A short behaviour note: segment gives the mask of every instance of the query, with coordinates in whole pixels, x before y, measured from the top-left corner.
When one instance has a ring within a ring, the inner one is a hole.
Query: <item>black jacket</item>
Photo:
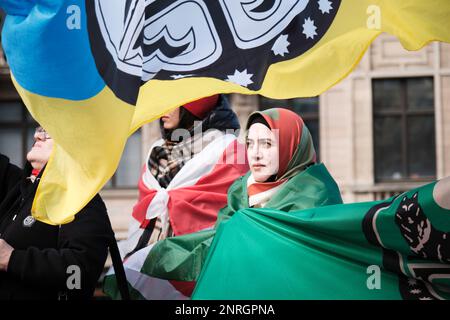
[[[82,211],[76,215],[74,221],[60,226],[53,226],[31,219],[31,207],[39,180],[39,176],[34,184],[27,176],[31,168],[21,170],[9,163],[9,159],[0,154],[0,237],[10,244],[14,249],[10,259],[7,272],[0,272],[0,299],[83,299],[92,297],[95,286],[104,266],[113,234],[104,203],[98,194]],[[80,272],[81,289],[68,289],[67,282],[73,285],[77,282],[72,277],[78,272],[68,266],[76,266]]]

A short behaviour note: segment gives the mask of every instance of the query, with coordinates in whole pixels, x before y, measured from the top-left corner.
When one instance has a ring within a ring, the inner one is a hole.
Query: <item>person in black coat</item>
[[[96,284],[104,266],[113,234],[104,203],[98,194],[77,214],[72,222],[58,226],[51,225],[35,220],[31,214],[31,207],[42,172],[49,158],[54,142],[42,128],[38,128],[34,136],[35,144],[26,157],[29,162],[23,171],[11,164],[6,156],[0,154],[0,300],[47,299],[55,300],[68,299],[88,299],[92,297]]]

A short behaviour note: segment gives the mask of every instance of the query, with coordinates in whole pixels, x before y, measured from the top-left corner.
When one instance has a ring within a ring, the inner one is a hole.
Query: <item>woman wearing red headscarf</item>
[[[285,109],[278,108],[254,113],[249,118],[247,128],[247,154],[250,170],[246,175],[236,180],[229,189],[227,205],[220,212],[214,229],[164,240],[147,253],[144,264],[135,265],[136,271],[146,276],[145,280],[134,282],[133,286],[136,290],[134,297],[150,299],[157,297],[161,299],[188,298],[191,294],[219,225],[231,219],[238,210],[264,207],[286,212],[342,203],[339,189],[323,164],[316,163],[316,155],[311,136],[302,119],[295,113]]]

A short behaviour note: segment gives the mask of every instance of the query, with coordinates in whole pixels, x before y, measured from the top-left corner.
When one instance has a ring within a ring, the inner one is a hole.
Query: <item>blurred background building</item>
[[[258,96],[229,95],[230,101],[243,126],[251,112],[273,107],[286,107],[292,109],[304,118],[312,134],[320,159],[328,168],[339,184],[345,202],[351,202],[381,199],[428,182],[450,175],[450,44],[433,43],[416,52],[406,52],[397,40],[384,34],[373,43],[355,70],[342,82],[318,97],[286,100],[273,100]],[[118,238],[126,237],[127,228],[133,206],[137,198],[137,182],[150,146],[159,136],[159,126],[157,121],[146,125],[130,137],[117,172],[101,192],[106,203]],[[13,163],[22,167],[27,150],[31,147],[36,124],[29,114],[11,83],[8,66],[3,54],[0,49],[0,152],[9,156]]]

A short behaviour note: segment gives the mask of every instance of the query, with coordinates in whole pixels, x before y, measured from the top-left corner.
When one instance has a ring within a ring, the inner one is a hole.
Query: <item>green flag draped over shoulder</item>
[[[216,232],[215,229],[200,232],[180,237],[169,238],[158,244],[150,253],[143,267],[144,272],[166,279],[188,281],[195,281],[199,274],[205,257]],[[342,202],[338,187],[323,164],[311,166],[301,173],[290,179],[265,206],[284,211],[298,210],[335,204]],[[248,208],[247,181],[250,173],[235,182],[230,188],[228,194],[228,206],[221,210],[216,227],[227,223],[234,213],[244,208]]]
[[[178,237],[168,238],[158,243],[151,249],[147,248],[142,250],[143,261],[138,263],[137,258],[132,261],[125,261],[124,265],[127,275],[131,275],[132,279],[130,284],[137,299],[148,297],[154,297],[162,299],[179,297],[179,295],[167,292],[167,284],[155,279],[162,279],[172,281],[170,286],[174,286],[174,290],[183,291],[183,296],[189,296],[190,292],[186,292],[180,288],[180,282],[195,282],[200,273],[212,242],[215,236],[217,227],[229,223],[231,217],[242,209],[248,208],[247,181],[249,174],[235,181],[228,191],[228,206],[221,210],[216,224],[215,229],[203,231]],[[288,180],[283,186],[266,205],[277,210],[290,211],[343,203],[337,185],[323,164],[317,164],[310,167]],[[106,293],[113,297],[117,297],[117,287],[113,278],[107,276],[104,288]],[[161,295],[155,294],[160,289]]]
[[[237,211],[228,222],[219,226],[194,292],[193,299],[410,299],[425,300],[450,298],[450,177],[383,201],[337,205],[286,213],[282,211],[270,209],[245,209]]]

